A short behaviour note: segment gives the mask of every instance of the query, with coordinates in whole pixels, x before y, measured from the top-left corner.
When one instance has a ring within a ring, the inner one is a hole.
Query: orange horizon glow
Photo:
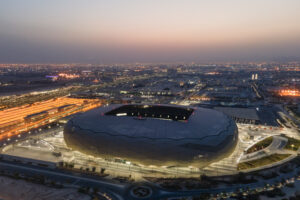
[[[155,1],[151,0],[107,1],[92,0],[88,1],[74,0],[53,0],[42,3],[37,3],[33,0],[19,1],[11,0],[0,2],[0,43],[3,51],[0,55],[0,61],[10,60],[14,61],[21,60],[33,61],[40,60],[44,62],[54,60],[67,60],[116,62],[128,60],[139,61],[173,60],[192,60],[199,57],[203,58],[246,57],[253,56],[257,57],[278,56],[297,56],[300,48],[300,11],[300,0],[229,0],[225,1],[209,0],[189,0],[185,1],[179,0],[165,0]]]

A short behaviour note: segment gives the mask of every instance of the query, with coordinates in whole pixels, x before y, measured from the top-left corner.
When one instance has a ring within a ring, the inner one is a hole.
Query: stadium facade
[[[71,119],[66,125],[64,131],[64,138],[66,143],[71,149],[79,151],[83,153],[108,159],[112,159],[117,158],[141,165],[170,166],[186,167],[190,166],[202,168],[213,162],[222,159],[230,155],[233,151],[238,141],[238,130],[234,120],[222,113],[212,109],[165,105],[141,105],[113,105],[97,108],[81,114]]]

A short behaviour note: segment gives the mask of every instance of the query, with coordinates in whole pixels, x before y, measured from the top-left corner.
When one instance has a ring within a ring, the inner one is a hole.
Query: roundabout
[[[138,185],[140,186],[137,186],[133,187],[130,191],[131,196],[138,199],[144,199],[148,198],[152,196],[152,189],[148,186]]]

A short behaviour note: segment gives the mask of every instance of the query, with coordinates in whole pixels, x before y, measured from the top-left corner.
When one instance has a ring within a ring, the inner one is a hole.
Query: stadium
[[[238,141],[238,130],[234,120],[221,112],[212,109],[165,105],[113,105],[100,107],[81,114],[69,120],[64,129],[64,139],[68,147],[72,149],[86,154],[108,159],[118,159],[138,165],[143,166],[160,166],[193,167],[202,168],[213,162],[220,160],[229,156],[234,150]]]

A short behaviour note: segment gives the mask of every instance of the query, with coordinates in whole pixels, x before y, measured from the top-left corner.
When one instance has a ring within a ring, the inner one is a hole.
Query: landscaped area
[[[246,151],[247,154],[255,152],[263,149],[267,147],[272,143],[273,139],[273,138],[274,137],[270,136],[255,144]]]
[[[244,170],[248,169],[255,168],[267,165],[273,163],[277,162],[286,158],[290,156],[292,154],[271,154],[273,155],[268,156],[255,160],[248,161],[246,162],[242,162],[238,164],[238,170]]]
[[[285,149],[289,150],[296,151],[299,149],[300,145],[300,140],[293,138],[285,136],[283,137],[285,137],[289,140],[288,141],[285,147]]]

